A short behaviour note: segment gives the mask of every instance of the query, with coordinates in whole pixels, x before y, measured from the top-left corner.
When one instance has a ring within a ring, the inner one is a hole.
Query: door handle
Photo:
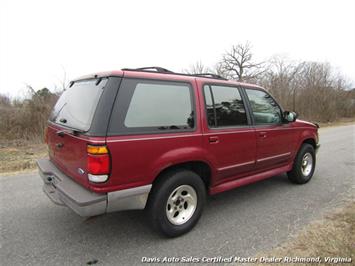
[[[209,143],[218,143],[219,142],[219,138],[216,136],[211,136],[213,137],[209,137]]]
[[[267,132],[259,132],[259,137],[264,138],[268,137],[267,136]]]

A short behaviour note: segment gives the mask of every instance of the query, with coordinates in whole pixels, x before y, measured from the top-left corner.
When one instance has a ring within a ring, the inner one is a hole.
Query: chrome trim
[[[289,156],[291,153],[292,152],[287,152],[289,153],[285,153],[273,156],[267,157],[261,158],[263,159],[258,159],[257,162],[261,162],[269,160],[274,159],[281,157]]]
[[[224,167],[218,168],[218,171],[222,171],[234,168],[243,166],[253,164],[255,163],[255,160],[251,161],[250,161],[238,164],[228,166]]]
[[[107,139],[106,143],[120,142],[133,141],[146,140],[150,140],[167,139],[176,138],[191,137],[202,136],[202,134],[200,133],[195,133],[197,134],[189,135],[177,135],[171,136],[159,137],[141,138],[135,138],[123,139],[111,140]]]
[[[248,133],[255,132],[254,128],[247,128],[250,130],[235,130],[219,132],[217,130],[219,129],[216,129],[216,132],[211,132],[203,134],[204,136],[217,135],[231,134],[244,133]],[[224,131],[227,128],[223,128]]]
[[[261,131],[267,131],[284,130],[294,130],[305,129],[309,129],[309,127],[286,127],[270,128],[265,126],[268,126],[269,124],[262,124],[264,125],[255,125],[254,128],[256,131],[256,132]],[[271,124],[269,125],[274,125],[276,124]]]

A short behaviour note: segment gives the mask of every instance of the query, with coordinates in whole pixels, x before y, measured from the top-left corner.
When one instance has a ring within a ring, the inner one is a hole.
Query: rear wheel
[[[183,234],[191,230],[199,220],[205,203],[206,193],[205,185],[200,177],[194,172],[187,170],[180,170],[164,174],[154,186],[148,201],[147,208],[149,216],[154,228],[168,237],[175,237]]]
[[[315,165],[316,161],[315,152],[313,146],[305,143],[301,147],[295,159],[294,166],[293,164],[293,168],[289,173],[288,171],[288,176],[289,180],[293,182],[293,183],[302,184],[309,182],[313,175],[315,169]]]

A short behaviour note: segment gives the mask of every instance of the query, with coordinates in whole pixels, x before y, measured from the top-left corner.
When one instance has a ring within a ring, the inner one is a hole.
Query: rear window
[[[65,90],[59,99],[54,107],[50,117],[50,121],[59,124],[72,128],[83,131],[88,131],[90,128],[92,119],[98,102],[103,91],[103,89],[108,79],[92,79],[88,80],[79,81],[75,82],[69,89]]]

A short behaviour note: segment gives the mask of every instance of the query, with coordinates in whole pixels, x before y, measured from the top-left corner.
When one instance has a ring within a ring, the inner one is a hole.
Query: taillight
[[[99,183],[107,181],[110,171],[110,156],[108,150],[106,146],[99,146],[89,145],[87,146],[88,160],[88,177],[89,181],[97,183]]]

